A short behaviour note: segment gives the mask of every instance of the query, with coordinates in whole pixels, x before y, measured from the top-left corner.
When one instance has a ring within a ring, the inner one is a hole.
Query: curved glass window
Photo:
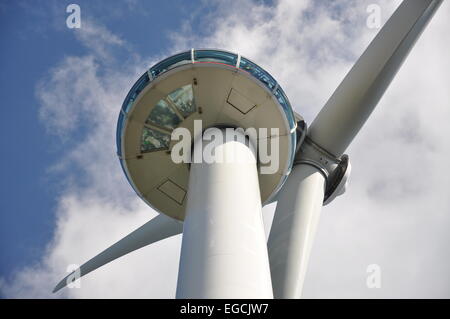
[[[154,80],[154,78],[155,78],[162,73],[167,71],[177,66],[178,66],[186,64],[193,62],[191,60],[191,53],[189,50],[188,52],[184,52],[170,57],[162,61],[154,66],[150,69],[150,72]]]
[[[175,90],[162,99],[154,106],[146,120],[147,124],[156,126],[170,130],[172,130],[179,126],[182,120],[183,120],[181,116],[186,117],[195,112],[196,107],[194,102],[192,86],[189,84]],[[148,152],[168,148],[170,141],[170,133],[165,134],[150,128],[144,128],[141,140],[141,152]],[[159,145],[155,140],[155,139],[159,141]]]
[[[149,77],[147,72],[143,74],[133,86],[129,93],[128,94],[122,106],[122,108],[127,114],[135,100],[139,94],[146,86],[150,81]]]
[[[257,65],[247,59],[242,57],[240,63],[240,68],[250,73],[251,74],[263,83],[264,83],[266,87],[268,87],[271,92],[275,89],[277,83],[270,74],[265,71]]]
[[[145,127],[143,127],[142,135],[141,140],[141,152],[147,152],[164,149],[168,149],[171,137],[170,134],[163,133],[156,130]]]
[[[195,50],[194,53],[194,60],[200,62],[211,62],[222,63],[233,66],[236,66],[237,60],[237,55],[232,53],[222,51],[212,50]]]
[[[278,87],[274,93],[279,103],[280,103],[284,110],[288,120],[289,126],[291,130],[295,128],[296,122],[294,114],[289,102],[284,92],[281,88],[282,87]]]
[[[125,119],[125,117],[122,111],[121,111],[119,115],[116,132],[116,140],[117,152],[118,156],[121,156],[121,136],[123,132],[123,128]]]
[[[196,111],[196,107],[194,101],[192,85],[190,84],[177,89],[168,95],[168,99],[173,103],[184,117],[186,117]]]
[[[162,99],[155,106],[148,117],[145,123],[151,124],[155,124],[155,125],[170,129],[173,129],[177,127],[181,121],[177,114],[172,110],[166,101]]]
[[[177,127],[182,120],[181,116],[186,117],[196,111],[196,107],[194,99],[192,86],[190,84],[177,89],[169,94],[166,98],[159,101],[150,114],[146,121],[149,124],[156,125],[171,130]],[[130,110],[137,97],[149,83],[163,73],[178,66],[192,63],[191,51],[186,51],[170,57],[158,63],[140,77],[128,94],[122,106],[122,111],[119,116],[116,135],[117,153],[121,157],[121,141],[125,124],[127,117],[126,115]],[[295,128],[296,123],[293,111],[286,96],[275,80],[270,74],[260,67],[243,56],[240,60],[239,68],[246,71],[264,84],[275,96],[285,112],[291,130]],[[194,50],[194,62],[203,62],[222,63],[232,66],[236,66],[238,55],[233,53],[216,50]],[[146,128],[143,132],[141,149],[145,152],[168,147],[170,140],[170,135]]]

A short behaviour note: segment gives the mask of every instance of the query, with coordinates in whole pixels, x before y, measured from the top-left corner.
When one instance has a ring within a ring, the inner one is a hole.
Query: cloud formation
[[[446,246],[450,239],[447,228],[450,224],[450,199],[445,194],[450,177],[445,163],[450,154],[450,129],[446,122],[450,115],[450,79],[449,42],[445,41],[450,25],[450,4],[445,2],[412,52],[370,119],[348,151],[353,165],[350,186],[346,194],[324,208],[304,288],[304,297],[369,297],[450,297],[450,253]],[[91,51],[90,55],[68,57],[58,64],[37,87],[37,95],[41,103],[41,117],[50,132],[71,140],[73,146],[55,166],[66,183],[59,200],[54,237],[42,259],[37,264],[18,271],[12,281],[0,280],[0,290],[6,297],[51,297],[51,289],[63,276],[68,265],[87,260],[155,215],[132,192],[125,180],[115,155],[115,126],[119,108],[125,94],[143,70],[156,61],[155,57],[135,57],[125,68],[115,68],[114,51],[123,47],[124,41],[101,26],[94,25],[76,38]],[[245,1],[236,2],[233,6],[221,1],[208,4],[208,16],[195,15],[172,33],[173,51],[194,47],[215,47],[240,52],[265,68],[281,83],[295,109],[310,123],[378,30],[366,28],[367,5],[373,2],[352,0],[338,3],[310,1],[280,1],[273,4]],[[177,236],[138,251],[101,268],[83,278],[81,289],[66,289],[55,297],[87,298],[92,297],[174,297],[181,237]],[[382,272],[382,289],[367,289],[366,284],[366,267],[371,264],[379,264]],[[400,1],[374,1],[381,6],[383,23],[395,9]],[[263,209],[268,230],[274,208],[273,204]]]

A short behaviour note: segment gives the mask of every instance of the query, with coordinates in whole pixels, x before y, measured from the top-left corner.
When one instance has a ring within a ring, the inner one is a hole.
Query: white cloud
[[[450,178],[446,165],[450,152],[450,129],[446,122],[450,117],[450,79],[449,42],[445,41],[450,25],[450,4],[444,3],[414,49],[378,107],[349,150],[353,166],[349,192],[324,208],[304,288],[304,297],[450,297],[450,253],[446,246],[450,239],[446,229],[450,223],[450,201],[446,193]],[[95,32],[89,32],[79,39],[93,52],[91,56],[67,58],[51,72],[48,79],[39,85],[38,96],[42,102],[41,115],[50,130],[68,138],[82,126],[87,132],[62,159],[62,174],[69,183],[59,201],[55,236],[40,264],[19,271],[12,282],[0,281],[0,288],[7,297],[47,297],[69,264],[85,261],[153,216],[152,211],[136,198],[126,183],[114,154],[114,133],[117,114],[126,91],[150,62],[138,59],[124,71],[116,71],[100,61],[103,56],[110,56],[109,45],[119,46],[124,42],[98,26]],[[224,2],[214,3],[214,10],[202,19],[198,16],[185,23],[182,32],[173,32],[174,50],[196,47],[217,47],[240,52],[265,68],[283,85],[295,109],[310,122],[377,31],[366,28],[366,6],[374,1],[347,1],[329,6],[329,2],[303,1],[281,1],[272,6],[241,1],[232,6]],[[142,249],[96,271],[82,279],[82,289],[66,289],[61,296],[74,297],[173,297],[176,282],[180,241],[179,236]],[[366,267],[373,263],[381,265],[382,289],[366,288]],[[399,1],[375,1],[382,6],[383,22],[392,13]],[[269,225],[274,205],[263,210]],[[189,25],[202,25],[201,37]],[[108,45],[97,47],[96,38],[104,39]],[[69,168],[77,166],[76,175]]]
[[[79,29],[75,29],[75,36],[79,39],[81,43],[88,47],[100,58],[106,59],[110,58],[110,52],[112,47],[118,46],[122,46],[127,43],[122,39],[117,36],[104,27],[96,24],[90,20],[84,19],[82,28]]]
[[[39,264],[31,266],[19,272],[12,284],[3,283],[2,291],[9,297],[44,298],[42,297],[103,298],[153,298],[162,297],[173,298],[176,281],[176,273],[178,265],[178,254],[180,247],[179,237],[175,237],[138,251],[103,267],[95,272],[82,278],[80,288],[65,289],[55,296],[51,292],[55,285],[62,277],[71,264],[87,260],[143,224],[156,214],[151,213],[146,205],[136,200],[128,201],[129,208],[112,203],[110,199],[102,199],[95,195],[82,194],[78,196],[68,192],[61,199],[57,212],[58,216],[56,234],[45,257]]]

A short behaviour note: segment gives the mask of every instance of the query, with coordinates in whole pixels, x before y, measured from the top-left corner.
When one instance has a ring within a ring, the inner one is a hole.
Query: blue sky
[[[66,28],[66,8],[70,1],[5,1],[0,4],[0,60],[2,72],[0,72],[0,90],[6,114],[2,117],[1,134],[1,145],[4,152],[15,156],[3,156],[1,168],[1,188],[0,275],[9,276],[17,269],[38,260],[53,235],[56,201],[61,191],[62,182],[59,175],[48,170],[58,161],[62,152],[71,147],[78,135],[81,139],[84,133],[82,128],[75,130],[70,138],[62,138],[49,132],[39,118],[40,101],[36,98],[36,87],[40,81],[46,77],[49,71],[69,55],[84,55],[90,52],[73,37],[76,30]],[[82,20],[92,19],[103,25],[114,33],[125,39],[135,53],[148,56],[160,54],[170,48],[171,44],[169,31],[181,28],[181,24],[185,18],[200,7],[200,3],[181,1],[142,1],[138,4],[131,1],[77,1],[81,8]],[[119,68],[127,61],[127,49],[121,49],[114,52],[115,56],[114,65]]]
[[[66,28],[66,6],[73,1],[11,1],[0,1],[0,90],[4,114],[0,136],[3,153],[1,169],[0,260],[0,295],[8,297],[59,297],[78,298],[101,297],[174,297],[181,237],[177,236],[137,251],[84,277],[81,289],[67,289],[54,296],[50,291],[65,274],[68,264],[81,264],[156,215],[133,192],[127,183],[115,155],[115,126],[120,105],[132,84],[152,64],[172,53],[194,47],[214,47],[238,52],[254,61],[270,72],[283,87],[293,106],[310,123],[378,30],[366,28],[367,4],[380,4],[383,24],[401,1],[381,0],[344,0],[336,2],[303,0],[255,1],[172,1],[75,1],[81,8],[82,28],[77,30]],[[447,160],[450,156],[450,92],[450,71],[448,31],[450,27],[450,2],[446,0],[417,44],[371,117],[348,151],[353,166],[348,192],[323,209],[304,289],[304,297],[450,297],[449,252],[450,199],[447,194],[449,177]],[[366,267],[374,263],[381,265],[384,289],[368,290],[365,285]],[[274,204],[263,209],[266,231],[270,228]]]

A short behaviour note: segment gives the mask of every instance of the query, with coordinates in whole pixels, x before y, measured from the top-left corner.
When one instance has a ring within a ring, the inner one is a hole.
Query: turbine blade
[[[182,233],[183,226],[182,223],[165,215],[160,214],[108,248],[82,265],[76,272],[79,272],[79,278],[102,266],[116,259],[136,250],[163,239]],[[57,284],[52,293],[54,293],[66,286],[69,282],[69,280],[75,280],[74,271]]]
[[[283,299],[300,298],[311,249],[319,219],[321,209],[323,204],[325,179],[319,170],[311,165],[299,164],[294,167],[280,193],[268,241],[268,250],[274,297]]]
[[[411,49],[442,2],[442,0],[404,0],[376,36],[346,76],[312,123],[308,133],[313,141],[337,157],[341,156],[349,145],[369,116],[389,85]]]

